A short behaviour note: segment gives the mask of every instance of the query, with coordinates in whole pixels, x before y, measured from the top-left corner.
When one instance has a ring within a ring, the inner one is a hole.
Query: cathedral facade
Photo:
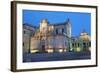
[[[46,53],[59,52],[71,52],[69,51],[77,52],[86,51],[90,51],[91,47],[90,49],[91,45],[91,41],[90,37],[85,31],[80,33],[81,34],[77,37],[72,37],[71,35],[71,31],[72,27],[71,23],[69,19],[64,22],[60,23],[55,23],[53,24],[49,23],[47,19],[42,19],[44,20],[41,20],[39,27],[32,26],[28,25],[24,25],[23,28],[23,46],[24,52],[35,53],[39,53],[37,52],[41,53],[46,52]]]
[[[70,44],[69,38],[70,40],[71,36],[71,25],[69,19],[65,22],[61,23],[51,24],[49,24],[48,20],[44,19],[40,22],[40,27],[36,30],[35,34],[31,37],[31,44],[30,49],[31,47],[31,52],[39,51],[42,52],[65,52],[69,50],[70,46],[69,44]]]

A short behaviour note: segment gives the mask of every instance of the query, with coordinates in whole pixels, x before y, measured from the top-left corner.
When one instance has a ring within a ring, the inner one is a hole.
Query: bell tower
[[[41,35],[40,40],[41,40],[40,43],[40,47],[42,52],[45,52],[47,47],[47,33],[48,27],[48,23],[47,19],[43,19],[42,21],[41,19],[40,26],[40,37]]]
[[[67,20],[66,29],[68,40],[68,45],[69,51],[70,51],[74,50],[72,49],[71,36],[71,26],[70,19]]]
[[[40,32],[45,33],[46,33],[48,25],[48,23],[47,19],[43,19],[40,23]]]
[[[70,39],[71,37],[71,27],[70,18],[69,20],[68,18],[66,27],[67,31],[66,29],[67,33],[67,35]]]

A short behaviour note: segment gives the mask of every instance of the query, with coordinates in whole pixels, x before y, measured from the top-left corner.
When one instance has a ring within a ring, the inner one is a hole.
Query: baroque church
[[[72,27],[71,23],[69,19],[64,22],[60,23],[58,23],[50,24],[48,20],[46,19],[42,19],[44,20],[41,20],[39,27],[32,26],[25,24],[23,26],[23,46],[24,52],[36,53],[41,52],[51,53],[54,52],[68,52],[73,51],[77,52],[84,51],[89,51],[91,46],[90,44],[91,44],[90,36],[84,31],[80,33],[80,36],[78,38],[74,37],[71,36],[71,31]]]

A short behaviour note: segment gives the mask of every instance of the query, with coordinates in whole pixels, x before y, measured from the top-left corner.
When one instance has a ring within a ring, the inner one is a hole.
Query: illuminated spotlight
[[[39,51],[37,50],[31,50],[31,53],[35,53]]]
[[[80,52],[81,51],[79,47],[77,48],[77,52]]]
[[[89,47],[89,51],[91,51],[91,47]]]
[[[68,50],[64,49],[64,53],[65,52]]]
[[[59,49],[59,52],[63,52],[63,49]]]
[[[53,51],[53,49],[48,49],[47,51],[48,53],[52,53]]]
[[[73,51],[73,48],[71,48],[70,51]]]

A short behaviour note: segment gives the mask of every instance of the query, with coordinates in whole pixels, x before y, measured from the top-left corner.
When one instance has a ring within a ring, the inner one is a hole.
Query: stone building
[[[31,26],[30,24],[23,24],[23,52],[30,52],[30,46],[31,36],[34,35],[36,28],[35,26]]]
[[[69,43],[70,44],[71,44],[69,39],[71,38],[71,26],[69,18],[67,21],[66,21],[62,23],[50,24],[47,19],[43,19],[40,23],[40,27],[36,30],[35,34],[31,37],[31,44],[30,49],[31,47],[31,52],[38,52],[36,51],[45,52],[64,52],[69,51],[70,47]]]
[[[51,24],[47,19],[43,19],[43,21],[42,19],[39,26],[40,27],[32,26],[29,24],[24,24],[23,27],[23,52],[34,53],[40,52],[40,53],[44,52],[48,53],[59,52],[75,52],[90,51],[91,49],[91,38],[85,31],[81,32],[79,36],[77,37],[75,37],[71,36],[71,31],[72,27],[71,23],[69,19],[64,22],[60,23],[55,23]]]
[[[91,50],[91,37],[84,31],[80,33],[80,36],[76,37],[75,37],[71,40],[72,42],[72,51],[76,52],[89,51]]]

